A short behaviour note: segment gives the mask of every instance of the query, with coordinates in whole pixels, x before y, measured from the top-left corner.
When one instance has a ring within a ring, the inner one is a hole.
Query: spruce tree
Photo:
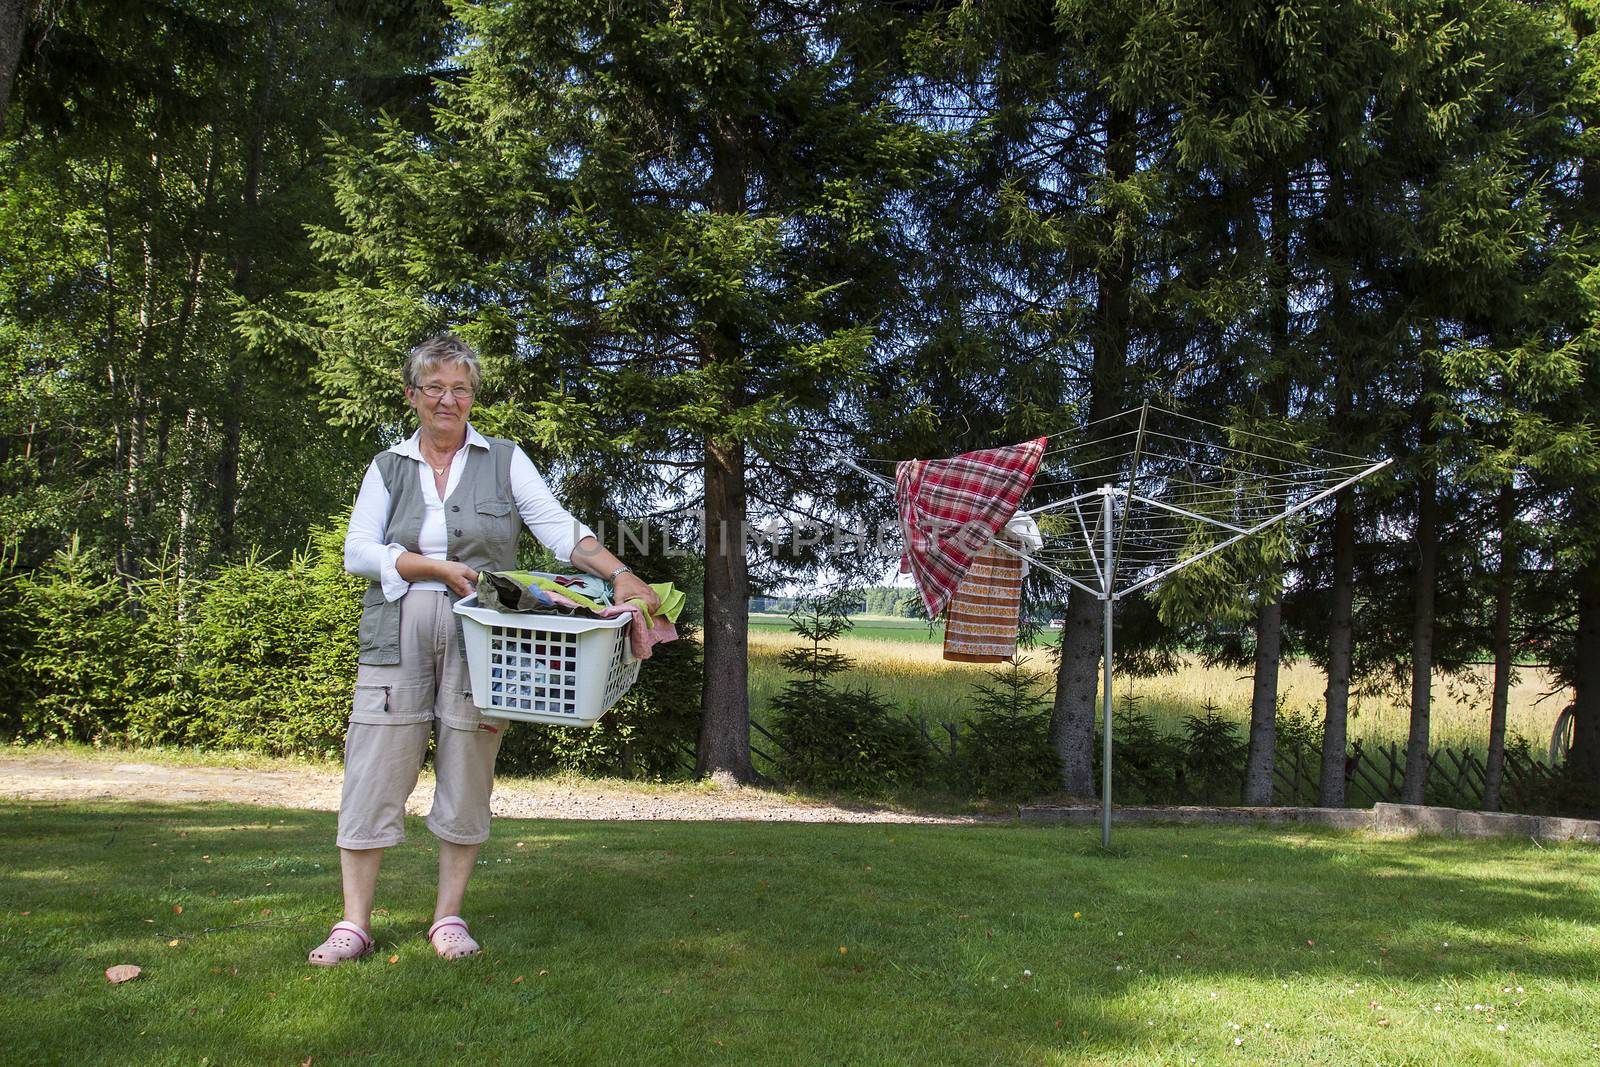
[[[542,461],[559,463],[634,513],[677,503],[703,512],[705,683],[697,769],[749,781],[746,607],[751,592],[745,524],[798,503],[792,484],[826,497],[828,477],[811,429],[834,424],[867,363],[874,317],[895,294],[897,235],[890,204],[927,169],[940,140],[902,117],[895,103],[898,28],[891,9],[826,6],[814,12],[776,2],[597,5],[569,0],[519,0],[505,5],[461,8],[463,47],[427,140],[391,126],[372,139],[351,140],[339,181],[344,223],[319,235],[334,283],[310,297],[326,382],[349,419],[383,424],[399,410],[394,351],[422,331],[453,325],[475,340],[487,357],[494,394],[478,415],[484,425],[522,440]]]

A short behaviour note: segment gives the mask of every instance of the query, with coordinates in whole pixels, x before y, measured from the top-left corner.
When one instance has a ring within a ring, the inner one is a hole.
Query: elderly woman
[[[346,570],[369,580],[359,627],[359,665],[345,747],[345,773],[338,824],[344,903],[343,918],[308,959],[313,964],[332,965],[372,953],[371,916],[383,850],[404,840],[403,812],[433,737],[436,793],[425,825],[439,840],[437,901],[427,938],[440,956],[452,960],[480,951],[461,916],[463,898],[481,843],[487,839],[494,766],[506,720],[484,718],[474,706],[453,602],[474,592],[478,569],[514,569],[520,529],[525,525],[558,559],[612,582],[618,601],[638,597],[655,609],[655,593],[559,504],[529,458],[512,441],[482,436],[467,421],[481,380],[478,358],[464,341],[444,334],[412,349],[404,367],[405,396],[421,424],[415,434],[377,456],[367,470],[354,506],[345,546]]]

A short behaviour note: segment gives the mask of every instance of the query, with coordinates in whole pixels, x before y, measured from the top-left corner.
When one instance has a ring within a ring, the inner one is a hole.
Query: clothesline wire
[[[1064,444],[1054,448],[1048,448],[1043,455],[1047,459],[1054,456],[1058,456],[1088,448],[1103,448],[1117,441],[1128,438],[1137,438],[1140,432],[1136,429],[1131,429],[1117,434],[1069,444]]]
[[[1150,412],[1288,448],[1303,456],[1320,455],[1352,461],[1347,465],[1334,464],[1320,469],[1308,462],[1264,454],[1235,446],[1209,442],[1199,442],[1146,426],[1143,430],[1132,428],[1107,436],[1056,445],[1045,449],[1044,460],[1089,448],[1102,448],[1116,441],[1140,436],[1157,437],[1246,457],[1300,467],[1310,470],[1364,467],[1372,462],[1369,458],[1246,430],[1149,404]],[[1040,435],[1052,441],[1070,435],[1079,435],[1095,427],[1139,414],[1145,409],[1136,407],[1071,428]],[[862,456],[862,462],[892,466],[904,461]],[[815,427],[796,427],[801,429],[851,436],[845,431]]]
[[[1351,460],[1363,465],[1369,464],[1371,460],[1366,457],[1346,453],[1246,430],[1164,408],[1154,404],[1148,404],[1126,410],[1080,426],[1075,429],[1064,430],[1045,435],[1051,438],[1082,431],[1107,422],[1140,414],[1147,409],[1151,413],[1155,413],[1225,431],[1230,434],[1246,436],[1259,440],[1289,447],[1302,452],[1315,452]],[[1094,444],[1107,439],[1098,438],[1082,444]],[[1143,432],[1150,434],[1160,432],[1148,429]],[[1248,455],[1259,455],[1241,449]],[[1136,429],[1126,433],[1137,433]]]
[[[1154,430],[1147,429],[1144,435],[1177,442],[1186,445],[1197,445],[1201,448],[1223,452],[1254,459],[1308,469],[1317,469],[1314,465],[1302,461],[1267,455],[1217,443],[1200,442]],[[1358,469],[1370,464],[1370,460],[1357,457],[1349,457],[1342,454],[1319,449],[1307,449],[1310,451],[1340,458],[1354,458],[1358,462],[1338,465],[1343,468]]]
[[[1357,467],[1340,468],[1309,468],[1297,474],[1288,472],[1250,471],[1218,467],[1220,477],[1213,481],[1200,481],[1193,479],[1182,479],[1163,473],[1159,467],[1151,476],[1158,481],[1168,484],[1191,484],[1200,486],[1217,487],[1223,484],[1223,479],[1232,482],[1242,479],[1271,482],[1278,484],[1314,485],[1321,481],[1337,482],[1363,468]],[[1162,460],[1173,464],[1179,468],[1196,466],[1180,457],[1165,453],[1148,451],[1143,454],[1151,460]]]
[[[1243,430],[1193,416],[1182,414],[1152,405],[1151,410],[1226,431],[1231,434],[1239,434],[1257,439],[1287,446],[1297,449],[1331,455],[1351,460],[1363,467],[1368,466],[1372,462],[1370,458],[1336,451],[1289,440]]]
[[[1261,478],[1248,487],[1160,477],[1146,480],[1136,488],[1135,497],[1144,499],[1167,498],[1188,506],[1194,511],[1196,507],[1223,504],[1236,509],[1273,508],[1302,499],[1338,482],[1342,478],[1330,477],[1313,482],[1291,482],[1283,479]],[[1073,481],[1035,483],[1034,491],[1046,491],[1074,485]]]
[[[1209,451],[1215,451],[1269,464],[1278,464],[1288,469],[1310,474],[1332,471],[1354,471],[1364,468],[1370,461],[1355,464],[1319,465],[1255,453],[1223,445],[1197,442],[1157,431],[1145,430],[1145,436]],[[1182,456],[1150,452],[1146,448],[1145,455],[1181,464],[1195,464],[1214,467],[1219,470],[1245,473],[1239,467],[1229,466],[1227,459],[1206,459],[1194,455]],[[1107,456],[1098,456],[1084,462],[1079,469],[1123,458],[1137,453],[1134,449]],[[1100,445],[1125,437],[1135,436],[1134,431],[1114,438],[1108,438],[1095,444]],[[1046,453],[1046,457],[1063,455],[1078,446]]]

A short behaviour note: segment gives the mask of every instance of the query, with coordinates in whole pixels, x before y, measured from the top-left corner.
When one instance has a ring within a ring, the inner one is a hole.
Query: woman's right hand
[[[438,580],[442,581],[460,597],[465,598],[475,594],[477,587],[478,572],[462,562],[448,561],[435,561]]]
[[[441,582],[461,597],[465,598],[475,593],[478,574],[473,568],[461,562],[435,559],[408,551],[401,554],[395,561],[395,567],[400,576],[408,582],[428,580]]]

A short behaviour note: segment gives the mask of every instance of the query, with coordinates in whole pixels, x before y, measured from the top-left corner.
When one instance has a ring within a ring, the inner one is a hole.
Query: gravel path
[[[0,756],[0,798],[50,801],[100,799],[182,803],[211,801],[330,811],[338,809],[340,774],[292,766],[270,770],[217,766],[123,762],[63,755],[26,754]],[[924,815],[867,806],[851,807],[800,801],[755,788],[702,789],[611,784],[578,779],[539,780],[509,779],[497,784],[491,810],[497,817],[605,820],[720,820],[873,823],[969,824],[1012,821],[1004,817]],[[409,813],[425,814],[432,802],[433,778],[426,773],[407,804]]]

